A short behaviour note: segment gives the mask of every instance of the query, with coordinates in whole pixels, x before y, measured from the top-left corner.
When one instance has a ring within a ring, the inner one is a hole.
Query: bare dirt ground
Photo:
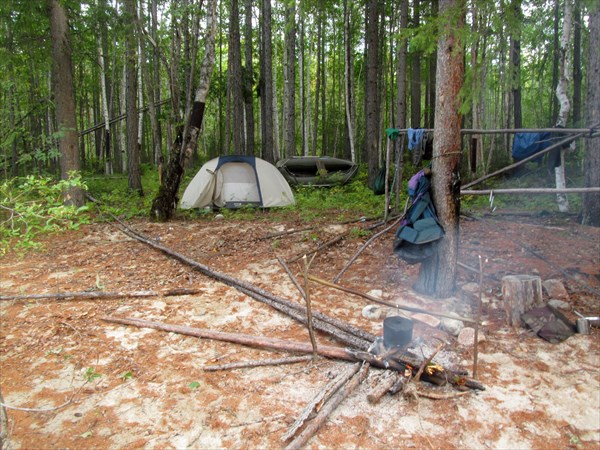
[[[134,317],[166,323],[309,342],[305,327],[273,309],[121,233],[110,224],[99,224],[46,239],[45,250],[22,257],[10,253],[0,261],[0,292],[2,296],[94,290],[127,291],[191,288],[202,290],[198,295],[137,299],[0,301],[0,389],[8,408],[8,436],[3,449],[82,448],[283,448],[282,436],[311,399],[350,363],[322,358],[297,364],[209,372],[202,369],[207,365],[289,356],[281,353],[149,329],[112,324],[100,319],[105,316]],[[533,274],[562,281],[568,290],[566,316],[575,321],[574,309],[588,316],[600,314],[600,230],[578,225],[572,216],[518,214],[506,211],[476,220],[461,220],[460,263],[478,268],[480,256],[485,259],[483,326],[484,341],[479,346],[478,379],[487,390],[440,400],[387,395],[375,406],[366,401],[382,370],[372,368],[365,382],[335,410],[318,434],[309,441],[307,448],[600,448],[600,330],[594,327],[590,335],[576,334],[560,344],[550,344],[524,328],[508,328],[502,308],[501,277],[510,274]],[[129,225],[166,246],[218,271],[251,283],[287,299],[301,301],[296,289],[278,261],[303,253],[358,225],[335,225],[335,216],[321,218],[313,230],[264,239],[268,234],[307,227],[290,216],[289,221],[274,223],[267,211],[254,221],[202,220],[156,224],[136,222]],[[383,298],[394,303],[473,316],[479,275],[460,266],[456,297],[441,301],[417,295],[411,288],[418,274],[418,266],[407,266],[392,253],[392,232],[374,241],[339,282],[362,293],[380,289]],[[361,313],[368,300],[311,282],[312,308],[381,336],[383,319],[366,319]],[[317,254],[310,273],[330,281],[368,238],[356,231],[341,242]],[[472,372],[473,347],[460,345],[448,334],[441,358]],[[452,386],[436,387],[420,381],[419,390],[444,394],[456,392]],[[414,337],[443,332],[418,326]],[[323,334],[317,334],[319,344],[340,345]],[[289,266],[301,278],[300,262]]]

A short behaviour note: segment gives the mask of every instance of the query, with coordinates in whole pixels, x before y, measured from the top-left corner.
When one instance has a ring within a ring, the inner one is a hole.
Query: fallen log
[[[128,325],[145,328],[150,328],[163,331],[176,333],[200,338],[211,339],[245,345],[256,348],[262,348],[306,354],[312,354],[313,350],[312,346],[306,343],[275,338],[271,338],[240,333],[233,333],[210,330],[192,327],[154,322],[141,319],[113,317],[108,316],[101,319],[107,322]],[[322,345],[318,347],[318,354],[328,358],[355,362],[357,360],[346,349],[339,347]]]
[[[190,289],[181,288],[160,291],[148,290],[127,292],[117,291],[112,292],[98,291],[64,292],[58,293],[28,294],[8,296],[0,296],[0,301],[19,300],[29,300],[48,299],[63,300],[68,299],[72,300],[89,299],[105,299],[128,298],[136,298],[159,297],[192,295],[196,295],[203,292],[201,289]]]
[[[368,374],[369,368],[369,364],[364,364],[361,370],[351,378],[349,382],[344,385],[323,407],[319,413],[306,427],[286,448],[286,450],[294,450],[303,447],[318,431],[325,422],[330,414],[337,408],[342,401],[346,398],[364,381]]]
[[[250,297],[269,305],[293,318],[301,323],[306,324],[306,308],[299,304],[286,300],[249,283],[231,276],[214,270],[179,253],[132,229],[112,213],[108,213],[121,227],[121,231],[128,236],[148,245],[177,260],[190,266],[204,275],[214,279],[234,288]],[[326,333],[347,344],[358,348],[365,349],[375,340],[376,336],[350,324],[330,317],[320,312],[314,312],[314,328]],[[96,203],[101,203],[86,193],[87,198]]]
[[[444,313],[430,311],[419,308],[406,306],[389,302],[368,294],[360,292],[355,290],[338,284],[332,283],[312,275],[308,275],[309,280],[319,283],[323,285],[356,295],[364,298],[376,303],[391,307],[411,312],[430,314],[430,315],[449,318],[462,321],[468,323],[476,323],[473,319],[463,317],[456,315],[452,315]]]

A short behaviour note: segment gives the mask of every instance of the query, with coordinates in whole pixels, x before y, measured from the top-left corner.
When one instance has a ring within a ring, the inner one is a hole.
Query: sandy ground
[[[209,372],[202,369],[209,365],[284,357],[291,354],[102,321],[105,316],[131,317],[179,325],[309,342],[307,329],[285,315],[129,237],[107,223],[48,238],[44,250],[21,257],[10,253],[0,261],[0,290],[1,296],[82,291],[129,291],[186,288],[201,290],[194,295],[88,300],[25,300],[0,302],[0,387],[9,421],[2,449],[75,448],[283,448],[282,436],[316,394],[353,363],[322,358],[302,363]],[[367,395],[380,381],[383,371],[372,367],[365,381],[333,412],[306,448],[507,448],[600,448],[600,330],[593,327],[590,335],[576,334],[559,344],[548,343],[527,329],[507,327],[502,302],[500,278],[509,274],[531,274],[561,281],[567,289],[565,315],[575,321],[574,309],[586,315],[599,315],[600,265],[600,230],[577,225],[574,218],[501,213],[478,220],[461,221],[460,263],[477,268],[480,256],[486,260],[482,333],[486,339],[479,344],[477,378],[487,389],[456,397],[455,387],[416,383],[421,395],[387,395],[377,405],[367,402]],[[203,220],[165,224],[130,223],[137,230],[196,261],[285,298],[300,302],[298,292],[276,258],[290,259],[354,228],[343,241],[318,253],[309,272],[330,281],[368,238],[358,224],[335,225],[333,217],[323,217],[313,230],[269,237],[273,233],[307,227],[296,221],[272,223],[267,212],[253,221]],[[360,292],[372,292],[393,303],[473,317],[479,290],[478,275],[461,267],[458,272],[459,289],[452,299],[438,300],[417,295],[412,289],[419,267],[404,264],[391,253],[393,234],[387,233],[366,249],[339,282]],[[309,286],[314,309],[382,336],[382,318],[364,318],[362,311],[369,301],[313,282]],[[415,329],[414,350],[428,356],[430,338],[442,336],[447,343],[433,361],[473,373],[473,346],[459,344],[451,334],[419,324]],[[301,261],[289,264],[293,274],[302,279]],[[318,344],[341,345],[319,332]],[[433,393],[445,398],[435,400],[424,396]]]

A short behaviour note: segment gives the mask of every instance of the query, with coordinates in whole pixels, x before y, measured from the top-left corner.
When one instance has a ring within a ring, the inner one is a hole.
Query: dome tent
[[[183,209],[202,208],[208,206],[214,207],[237,208],[244,206],[273,207],[285,206],[295,203],[293,194],[287,182],[275,166],[260,158],[252,156],[234,155],[216,157],[204,164],[187,187],[181,199],[180,206]]]

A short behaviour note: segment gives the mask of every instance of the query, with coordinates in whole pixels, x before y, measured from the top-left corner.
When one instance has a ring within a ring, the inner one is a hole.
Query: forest
[[[271,162],[293,155],[327,155],[349,159],[366,166],[370,186],[385,161],[386,129],[434,129],[439,31],[449,25],[458,37],[464,72],[460,79],[461,161],[462,183],[509,164],[514,129],[560,128],[589,131],[598,125],[598,65],[597,25],[598,5],[594,0],[458,0],[446,2],[443,15],[438,0],[315,2],[311,1],[109,0],[6,0],[0,5],[2,65],[1,82],[0,156],[4,180],[27,175],[47,175],[66,178],[71,170],[80,171],[84,177],[127,175],[129,191],[145,194],[140,175],[146,170],[158,170],[175,160],[188,170],[217,155],[242,154],[259,156]],[[598,139],[581,139],[573,141],[567,161],[576,167],[586,167],[585,186],[598,187]],[[187,154],[180,155],[181,139],[197,127],[198,133]],[[421,167],[423,155],[416,151],[404,158],[409,165]],[[404,135],[396,143],[396,154],[408,154]],[[598,193],[589,196],[600,212]]]

